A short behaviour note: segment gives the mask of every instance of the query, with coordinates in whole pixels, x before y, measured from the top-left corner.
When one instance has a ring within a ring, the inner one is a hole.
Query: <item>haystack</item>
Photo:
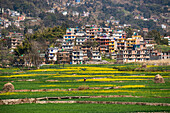
[[[154,82],[157,83],[165,83],[165,82],[162,76],[158,74],[157,74],[154,79]]]
[[[147,66],[148,65],[144,64],[143,63],[142,68],[147,68]]]
[[[3,91],[8,92],[10,92],[14,90],[14,85],[10,83],[6,83],[3,88]]]

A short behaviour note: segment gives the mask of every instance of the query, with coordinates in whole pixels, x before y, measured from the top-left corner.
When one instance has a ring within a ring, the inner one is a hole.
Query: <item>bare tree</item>
[[[7,41],[5,40],[0,40],[0,64],[2,67],[6,67],[7,65],[12,63],[13,61],[13,57],[11,53],[10,55],[10,52],[8,48]]]
[[[46,51],[45,47],[46,49],[46,45],[44,43],[40,43],[36,41],[32,40],[30,42],[30,50],[28,52],[28,57],[31,63],[35,66],[37,67],[35,68],[38,68],[42,61],[43,60],[40,56],[41,53],[44,52],[45,49]]]

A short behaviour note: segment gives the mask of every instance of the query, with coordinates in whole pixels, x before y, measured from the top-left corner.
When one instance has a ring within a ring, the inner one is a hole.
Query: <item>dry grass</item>
[[[147,65],[158,65],[158,66],[162,65],[167,66],[165,65],[170,65],[170,59],[163,59],[159,60],[152,60],[145,62],[140,62]]]

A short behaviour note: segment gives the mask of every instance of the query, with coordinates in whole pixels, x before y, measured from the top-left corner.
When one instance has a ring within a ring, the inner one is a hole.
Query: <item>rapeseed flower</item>
[[[133,80],[137,81],[135,80],[148,80],[146,79],[120,79],[106,78],[97,78],[95,79],[88,79],[85,81],[122,81]],[[83,79],[78,79],[80,80],[76,80],[79,81],[83,81]]]
[[[8,78],[13,77],[21,77],[34,76],[38,76],[45,75],[43,76],[50,75],[57,75],[55,74],[19,74],[21,75],[16,75],[4,76],[0,76],[1,78],[4,77]]]
[[[19,93],[13,92],[8,92],[4,93],[0,93],[0,95],[17,95]]]
[[[120,86],[120,88],[142,88],[146,86],[144,85],[126,85],[124,86]]]

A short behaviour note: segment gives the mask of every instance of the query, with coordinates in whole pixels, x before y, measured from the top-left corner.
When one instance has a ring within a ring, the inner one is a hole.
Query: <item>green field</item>
[[[0,107],[0,110],[4,113],[14,113],[12,112],[21,113],[28,113],[26,112],[33,113],[48,113],[46,112],[53,113],[111,113],[115,112],[115,113],[119,112],[123,113],[132,112],[169,112],[170,110],[167,106],[149,106],[131,105],[113,105],[107,104],[109,105],[103,104],[22,104],[20,105],[4,105]]]
[[[114,67],[121,68],[135,66],[132,64],[127,64],[125,65],[53,65],[43,66],[37,70],[23,70],[16,68],[10,68],[8,69],[0,68],[0,89],[2,90],[4,84],[10,82],[15,86],[15,90],[21,90],[26,89],[30,90],[41,89],[60,89],[57,91],[50,91],[30,92],[32,91],[24,92],[16,92],[0,93],[0,99],[13,99],[47,97],[79,96],[112,95],[123,95],[142,96],[142,98],[125,97],[105,98],[96,98],[74,99],[70,100],[85,101],[109,101],[132,102],[139,102],[162,103],[170,103],[170,98],[164,98],[166,97],[170,97],[170,71],[160,71],[160,70],[152,72],[146,71],[118,71],[118,69],[114,69]],[[0,105],[0,111],[7,112],[14,112],[14,111],[18,113],[23,112],[45,112],[47,108],[51,112],[88,112],[94,113],[95,112],[164,112],[170,112],[170,108],[166,106],[153,106],[131,105],[120,105],[106,104],[108,105],[100,104],[42,104],[22,104],[18,105]],[[155,84],[153,80],[156,74],[159,74],[164,77],[165,83],[159,83]],[[170,70],[168,66],[165,67],[161,66],[162,69]],[[147,67],[157,69],[160,67],[152,66]],[[68,89],[77,89],[75,90],[68,91]],[[79,90],[81,87],[86,89]],[[84,78],[86,78],[86,82],[84,82]],[[69,101],[68,99],[65,101]]]

